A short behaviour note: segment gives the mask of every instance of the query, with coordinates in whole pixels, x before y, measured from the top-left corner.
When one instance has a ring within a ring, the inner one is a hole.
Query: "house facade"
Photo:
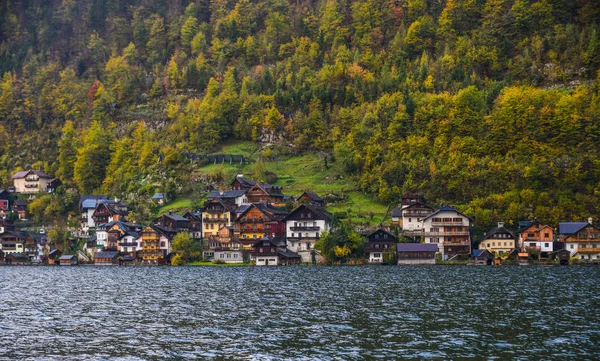
[[[471,239],[469,230],[471,219],[465,215],[459,212],[453,207],[445,206],[423,219],[423,230],[422,234],[426,244],[437,244],[443,259],[448,259],[456,255],[463,254],[468,256],[471,252]]]
[[[479,245],[479,250],[487,250],[494,253],[501,255],[512,250],[516,248],[516,237],[504,227],[504,222],[499,222],[497,227],[493,229],[485,235],[484,239]]]
[[[437,244],[404,243],[396,243],[397,261],[398,265],[406,265],[429,264],[436,264],[435,254],[439,251]]]
[[[416,201],[406,205],[403,205],[401,210],[402,218],[400,223],[402,227],[404,233],[408,236],[414,236],[410,233],[415,231],[419,232],[424,230],[424,225],[423,220],[434,212],[434,209],[420,202]]]
[[[80,203],[79,201],[81,215],[80,222],[80,228],[85,234],[91,229],[95,228],[96,224],[93,217],[94,212],[100,203],[108,200],[107,196],[103,195],[85,195],[80,198]]]
[[[529,226],[523,229],[519,234],[519,246],[522,251],[535,251],[547,254],[554,251],[554,230],[550,226],[542,224],[538,222],[532,222]]]
[[[33,193],[48,192],[48,185],[54,178],[43,172],[38,170],[30,170],[18,172],[12,176],[13,183],[15,192],[20,193]]]
[[[288,213],[268,204],[262,203],[253,203],[239,216],[235,223],[235,234],[241,239],[260,239],[264,237],[281,237],[285,236],[285,224],[283,220]]]
[[[324,259],[315,248],[315,244],[324,232],[330,232],[333,219],[332,215],[319,205],[313,204],[301,204],[288,215],[284,218],[283,222],[285,222],[287,245],[289,250],[296,253],[301,257],[301,261],[307,263],[319,263]]]
[[[225,226],[231,226],[233,218],[232,212],[236,209],[236,204],[229,203],[219,198],[216,198],[209,200],[205,203],[202,213],[202,234],[204,239],[217,234],[220,229]]]
[[[570,252],[572,257],[574,256],[582,260],[592,261],[596,261],[600,260],[600,228],[599,228],[591,223],[587,223],[564,239],[565,248]]]
[[[245,194],[247,198],[248,203],[256,203],[263,202],[276,204],[280,204],[284,203],[284,195],[282,192],[282,187],[265,184],[256,184],[247,190]]]
[[[8,191],[4,189],[0,189],[0,214],[4,214],[10,210],[9,205],[9,193]]]
[[[257,266],[266,266],[289,265],[299,264],[300,260],[300,256],[286,249],[285,241],[279,238],[273,237],[264,237],[256,242],[253,246],[254,252],[254,258]]]
[[[118,221],[126,221],[128,214],[128,208],[123,202],[115,200],[108,200],[100,203],[92,214],[92,218],[95,224],[101,224]]]
[[[367,236],[368,241],[368,245],[366,251],[369,255],[369,263],[375,264],[379,264],[384,263],[385,257],[385,253],[388,252],[392,253],[396,252],[395,245],[398,240],[396,236],[383,229],[378,229]]]

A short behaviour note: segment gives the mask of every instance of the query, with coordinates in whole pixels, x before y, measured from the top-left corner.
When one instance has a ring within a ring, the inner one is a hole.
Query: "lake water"
[[[187,359],[228,360],[379,360],[402,359],[589,360],[600,360],[600,267],[470,267],[464,266],[380,267],[282,267],[278,268],[242,267],[81,267],[0,267],[0,360],[182,360]]]

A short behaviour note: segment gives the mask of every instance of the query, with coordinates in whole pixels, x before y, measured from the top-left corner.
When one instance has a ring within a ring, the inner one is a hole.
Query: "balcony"
[[[578,249],[578,253],[587,253],[585,254],[592,253],[600,253],[600,248],[583,248],[579,247]]]
[[[293,226],[295,227],[290,227],[290,230],[293,231],[319,231],[321,227],[317,226]]]
[[[203,218],[203,222],[206,223],[227,223],[228,221],[228,219],[224,218]]]
[[[238,222],[241,224],[246,223],[263,223],[266,221],[261,218],[257,219],[244,219]]]
[[[119,243],[119,246],[122,247],[137,247],[138,245],[138,243],[136,242],[132,243],[128,243],[124,242],[123,243]]]
[[[429,212],[411,211],[403,211],[402,214],[403,217],[411,217],[422,218],[426,217],[432,213],[433,212]]]
[[[463,222],[461,221],[447,221],[433,222],[432,220],[431,225],[434,226],[463,226]]]
[[[453,231],[451,232],[422,232],[424,236],[428,237],[437,236],[445,236],[443,237],[450,236],[469,236],[471,232],[467,231]]]

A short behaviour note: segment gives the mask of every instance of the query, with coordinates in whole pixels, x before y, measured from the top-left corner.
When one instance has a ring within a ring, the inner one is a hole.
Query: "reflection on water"
[[[77,360],[86,359],[109,360],[205,359],[224,360],[308,360],[473,359],[520,360],[541,359],[596,360],[600,358],[600,268],[584,267],[294,267],[281,268],[206,267],[69,267],[0,267],[0,360]]]

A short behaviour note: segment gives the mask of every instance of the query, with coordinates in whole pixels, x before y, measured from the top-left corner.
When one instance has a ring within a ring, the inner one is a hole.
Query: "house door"
[[[269,261],[267,258],[265,261],[265,266],[268,266],[269,265]]]
[[[492,259],[487,259],[486,264],[488,265],[492,265]]]

